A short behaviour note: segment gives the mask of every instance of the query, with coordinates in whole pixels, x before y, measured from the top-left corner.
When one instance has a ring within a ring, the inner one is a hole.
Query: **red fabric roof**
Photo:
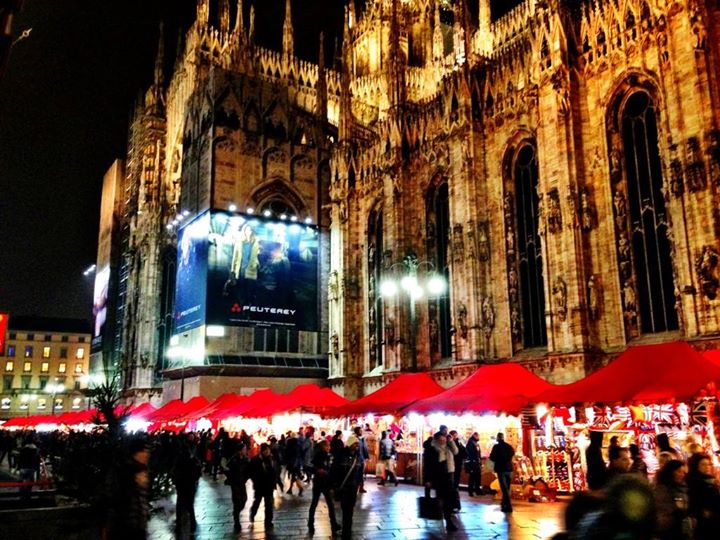
[[[536,398],[536,402],[547,402],[553,404],[569,404],[585,402],[602,402],[606,403],[625,402],[660,403],[675,399],[694,398],[708,383],[720,381],[720,365],[705,358],[685,342],[678,341],[664,344],[631,347],[606,366],[585,378],[571,384],[557,386],[543,393]]]
[[[310,413],[318,413],[329,410],[336,407],[350,402],[328,388],[321,388],[314,384],[304,384],[296,387],[289,393],[284,395],[280,395],[275,399],[246,411],[244,416],[249,417],[267,417],[287,412],[299,410]]]
[[[436,395],[445,390],[426,373],[407,373],[399,376],[389,383],[373,393],[334,409],[327,414],[334,416],[345,416],[357,414],[394,414],[416,401]]]
[[[553,386],[517,363],[505,363],[503,364],[482,366],[469,377],[442,393],[416,402],[406,408],[403,412],[429,413],[434,412],[447,412],[454,413],[473,412],[477,413],[493,411],[511,413],[517,413],[534,397]]]
[[[190,411],[176,418],[176,421],[192,421],[210,417],[215,412],[229,406],[237,404],[238,400],[237,394],[231,393],[227,393],[217,397],[214,401],[199,409]]]
[[[705,351],[703,354],[704,357],[710,360],[714,363],[718,365],[720,365],[720,349],[716,349],[716,350]]]
[[[179,399],[171,401],[146,417],[147,422],[159,423],[172,421],[181,416],[189,414],[208,405],[208,400],[201,396],[195,396],[187,402],[183,402]]]
[[[157,409],[147,401],[138,405],[132,407],[129,413],[132,418],[137,419],[143,420],[156,411]]]
[[[247,415],[248,412],[255,408],[267,405],[269,403],[280,398],[280,395],[276,394],[269,389],[261,389],[248,396],[242,396],[244,399],[238,401],[237,404],[222,411],[223,416],[219,418],[227,418],[240,416],[247,417],[252,417]]]

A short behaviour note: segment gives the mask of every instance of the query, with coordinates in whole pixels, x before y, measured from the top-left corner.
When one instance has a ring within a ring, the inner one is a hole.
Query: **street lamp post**
[[[418,324],[416,304],[426,293],[431,296],[439,296],[445,291],[446,283],[444,279],[434,271],[435,267],[434,263],[428,259],[418,260],[416,253],[410,252],[401,261],[390,266],[389,272],[399,274],[399,288],[397,278],[387,277],[382,281],[380,289],[381,295],[386,298],[396,297],[401,289],[408,296],[409,306],[410,338],[411,369],[414,373],[418,370],[417,351],[417,334]],[[426,268],[421,280],[418,279],[418,274],[422,267]]]

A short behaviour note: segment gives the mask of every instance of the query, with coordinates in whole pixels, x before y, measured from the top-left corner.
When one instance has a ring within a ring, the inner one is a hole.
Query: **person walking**
[[[330,452],[334,460],[339,458],[345,446],[342,437],[342,431],[337,429],[335,433],[330,442]]]
[[[497,475],[502,493],[501,511],[509,513],[513,511],[510,496],[510,486],[512,478],[513,468],[513,460],[515,452],[512,446],[505,442],[503,433],[498,433],[496,438],[497,442],[492,449],[489,458],[494,464],[494,469]]]
[[[667,462],[657,475],[656,480],[656,492],[658,527],[657,534],[658,540],[690,540],[693,536],[693,524],[689,511],[689,501],[686,480],[687,468],[683,462],[674,459]]]
[[[342,514],[342,540],[350,540],[352,536],[352,525],[359,484],[359,478],[361,473],[359,452],[360,442],[353,434],[348,439],[339,460],[335,460],[331,467],[332,482],[339,497]]]
[[[26,485],[21,486],[20,491],[22,497],[27,497],[32,489],[32,483],[36,481],[39,476],[41,457],[34,435],[28,435],[25,440],[25,444],[21,448],[18,455],[16,464],[20,474],[21,482]]]
[[[466,448],[460,439],[457,430],[450,430],[448,438],[454,442],[458,450],[454,457],[453,491],[454,498],[453,511],[461,511],[461,505],[459,493],[459,487],[463,464],[467,456]]]
[[[340,525],[337,523],[332,492],[332,485],[330,479],[330,468],[332,458],[330,452],[330,442],[323,438],[316,446],[313,458],[313,466],[314,472],[312,492],[312,498],[309,510],[308,523],[308,530],[311,536],[315,533],[314,519],[317,506],[321,495],[324,496],[328,511],[332,531],[333,535],[340,530]]]
[[[172,476],[176,489],[176,529],[179,536],[188,536],[187,532],[186,521],[189,521],[190,532],[195,532],[197,525],[194,509],[194,505],[199,479],[202,473],[202,465],[195,453],[193,434],[188,434],[186,439],[180,441]]]
[[[447,532],[457,531],[457,527],[452,520],[452,514],[454,498],[452,485],[454,474],[454,456],[457,452],[457,448],[452,440],[442,433],[442,431],[438,431],[433,437],[433,439],[425,453],[428,459],[427,470],[430,486],[435,489],[436,495],[440,501]],[[430,493],[426,483],[426,494]]]
[[[629,447],[632,463],[630,468],[630,472],[638,475],[647,480],[648,476],[648,470],[647,465],[644,461],[641,456],[640,450],[637,444],[630,444]]]
[[[136,438],[129,443],[126,461],[121,464],[117,473],[111,500],[108,540],[145,540],[147,536],[147,529],[150,509],[149,498],[150,482],[148,468],[150,454],[144,439]]]
[[[314,471],[312,461],[314,454],[315,445],[314,436],[314,429],[312,426],[308,426],[305,431],[305,438],[303,455],[304,459],[303,464],[303,471],[305,475],[305,483],[310,485]]]
[[[379,443],[379,459],[383,468],[381,479],[378,485],[385,486],[385,481],[394,482],[397,487],[399,482],[395,474],[393,461],[396,453],[395,444],[393,440],[388,435],[387,431],[382,431]]]
[[[470,497],[481,494],[481,454],[479,446],[479,434],[475,431],[468,441],[466,447],[467,458],[466,465],[466,471],[468,474],[468,494]]]
[[[239,517],[248,499],[246,487],[246,483],[248,479],[250,461],[248,457],[247,448],[244,444],[238,443],[236,447],[235,452],[228,462],[225,472],[226,477],[225,484],[230,486],[233,508],[233,519],[235,531],[239,531],[241,527]]]
[[[695,540],[708,540],[716,538],[720,527],[720,491],[714,474],[712,461],[708,455],[698,453],[691,456],[688,463],[688,473],[687,477],[689,504],[689,512],[696,521],[695,534]]]
[[[298,487],[298,495],[302,497],[303,487],[301,479],[301,472],[298,466],[299,439],[295,433],[291,433],[286,441],[284,457],[287,474],[290,479],[290,485],[287,491],[287,494],[293,495],[293,486]]]
[[[613,451],[614,458],[610,462],[610,464],[607,470],[607,481],[609,482],[618,476],[629,473],[633,464],[629,448],[619,447]]]
[[[273,503],[274,489],[276,484],[275,469],[272,456],[269,445],[263,442],[260,446],[260,453],[252,459],[249,468],[249,475],[253,482],[254,496],[254,500],[250,512],[250,522],[254,521],[261,502],[264,502],[264,508],[265,516],[264,521],[266,529],[273,528]]]
[[[361,426],[356,426],[353,431],[355,436],[359,440],[358,456],[360,461],[359,464],[361,468],[359,478],[359,493],[367,493],[364,488],[365,470],[365,465],[369,457],[369,451],[366,440],[363,434]]]
[[[603,433],[599,431],[590,431],[590,443],[585,452],[587,467],[587,482],[590,490],[597,490],[601,489],[605,486],[607,479],[607,474],[606,465],[602,455],[602,449]]]

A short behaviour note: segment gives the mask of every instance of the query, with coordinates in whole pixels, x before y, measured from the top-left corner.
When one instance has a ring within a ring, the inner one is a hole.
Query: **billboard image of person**
[[[281,326],[301,330],[316,331],[318,324],[317,304],[318,254],[318,234],[315,228],[298,224],[224,212],[214,212],[211,217],[209,243],[207,323],[215,325],[250,326]]]
[[[108,293],[110,277],[110,267],[109,265],[96,271],[94,287],[93,309],[94,325],[92,344],[94,349],[98,349],[102,343],[103,331],[107,318]]]
[[[205,318],[207,283],[208,233],[210,217],[207,212],[186,225],[178,234],[178,252],[176,282],[175,309],[175,332],[180,333],[205,324]]]

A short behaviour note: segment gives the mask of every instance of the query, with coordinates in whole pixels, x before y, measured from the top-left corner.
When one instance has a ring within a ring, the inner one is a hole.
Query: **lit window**
[[[15,354],[16,349],[14,345],[9,345],[7,351],[7,356],[10,357],[15,357],[16,352]]]
[[[45,358],[49,358],[51,353],[51,348],[48,346],[44,347],[43,348],[43,353],[42,357]]]
[[[7,361],[5,367],[5,371],[6,371],[10,372],[14,370],[14,362],[12,361]]]
[[[84,357],[84,351],[85,349],[81,347],[82,348],[78,348],[76,352],[76,358],[79,359],[83,359]]]
[[[46,404],[47,402],[46,398],[38,398],[37,407],[38,410],[43,410],[46,408]]]
[[[55,410],[59,410],[63,408],[64,404],[64,399],[62,398],[56,398],[55,401],[54,406]]]
[[[41,372],[45,373],[49,372],[49,362],[43,362],[41,365]]]
[[[27,358],[31,358],[33,355],[33,347],[31,346],[26,346],[25,348],[25,352],[24,356]]]
[[[81,363],[76,363],[75,368],[75,373],[77,374],[81,374],[83,371],[83,364]]]
[[[61,373],[65,373],[66,371],[66,363],[63,362],[58,365],[58,372]]]
[[[73,401],[72,408],[75,409],[79,409],[81,404],[81,398],[74,398]]]
[[[26,372],[30,372],[32,369],[32,364],[33,363],[25,361],[23,365],[23,371]]]
[[[3,398],[0,403],[0,408],[6,410],[10,408],[11,403],[11,399],[9,398]]]

